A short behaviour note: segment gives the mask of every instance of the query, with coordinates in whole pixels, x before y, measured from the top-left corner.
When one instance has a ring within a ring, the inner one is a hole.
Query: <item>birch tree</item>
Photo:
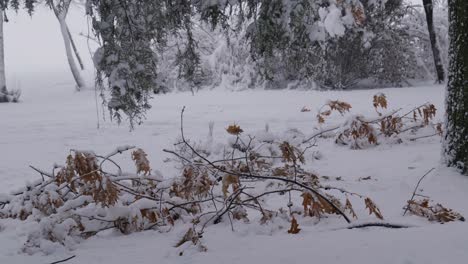
[[[448,166],[460,168],[463,173],[468,173],[468,1],[464,0],[448,0],[449,10],[449,35],[450,39],[449,54],[449,62],[448,81],[446,103],[446,131],[444,139],[444,148],[445,160]]]
[[[4,55],[4,43],[3,26],[4,22],[3,11],[1,11],[0,14],[0,102],[7,102],[7,94],[8,94],[6,86],[5,66]]]
[[[85,83],[81,75],[80,70],[77,65],[74,55],[75,55],[80,65],[81,69],[83,69],[83,65],[80,58],[66,22],[66,18],[71,4],[72,0],[58,0],[56,1],[52,0],[48,0],[47,3],[53,11],[59,23],[61,32],[63,39],[68,63],[76,84],[76,89],[79,91],[85,87]]]
[[[19,97],[20,95],[20,91],[8,91],[6,83],[5,65],[4,52],[4,35],[3,28],[5,20],[4,15],[4,9],[3,6],[0,12],[0,103],[9,102],[18,102]]]

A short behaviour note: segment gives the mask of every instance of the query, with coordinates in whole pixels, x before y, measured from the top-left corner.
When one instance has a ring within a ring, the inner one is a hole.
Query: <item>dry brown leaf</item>
[[[232,175],[228,174],[229,175],[225,175],[222,180],[222,191],[225,198],[227,198],[229,193],[228,189],[229,189],[230,186],[232,186],[233,192],[236,192],[240,186],[239,177],[237,176]]]
[[[298,229],[299,225],[300,224],[298,224],[296,219],[294,217],[293,215],[291,222],[291,226],[289,230],[288,231],[289,234],[297,234],[299,233],[301,229],[299,227]]]
[[[433,104],[427,104],[429,105],[425,105],[422,109],[422,114],[425,125],[428,125],[431,120],[435,117],[437,110]]]
[[[361,5],[354,5],[351,10],[355,23],[359,26],[363,26],[365,23],[366,18],[363,6]]]
[[[348,211],[353,217],[353,218],[357,219],[358,218],[353,208],[351,203],[347,197],[346,200],[345,207],[344,209]]]
[[[143,173],[144,176],[149,175],[151,170],[149,161],[147,158],[147,154],[140,148],[132,152],[132,160],[134,160],[137,170],[137,174]]]
[[[317,118],[319,124],[323,124],[325,121],[324,117],[321,115],[319,114],[318,113]]]
[[[140,212],[143,218],[147,219],[150,223],[156,223],[159,217],[158,218],[158,214],[155,210],[147,209],[141,209]]]
[[[384,219],[382,214],[381,213],[379,209],[375,204],[370,198],[365,198],[365,202],[366,208],[370,209],[369,210],[369,214],[374,214],[377,218],[382,220]]]
[[[304,192],[301,196],[303,197],[303,201],[302,204],[304,208],[304,215],[308,215],[309,210],[308,208],[311,204],[312,206],[312,195],[308,192]]]
[[[226,130],[229,134],[238,136],[239,135],[244,131],[240,128],[241,127],[235,124],[232,125],[229,125],[227,129],[226,127]]]
[[[298,161],[302,163],[306,162],[301,152],[295,147],[289,144],[289,142],[285,141],[280,145],[281,153],[282,151],[282,156],[285,162],[291,162],[295,163]]]

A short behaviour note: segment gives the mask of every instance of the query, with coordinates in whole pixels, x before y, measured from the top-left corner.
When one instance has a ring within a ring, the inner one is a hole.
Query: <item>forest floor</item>
[[[322,157],[311,165],[318,174],[342,178],[348,189],[365,194],[372,198],[380,208],[387,222],[411,225],[406,229],[390,229],[378,227],[348,230],[343,221],[300,222],[302,230],[298,235],[287,234],[286,230],[269,230],[254,224],[235,224],[233,233],[228,224],[209,227],[203,236],[208,252],[187,252],[181,256],[173,246],[183,233],[182,229],[167,233],[152,231],[123,235],[115,231],[104,232],[81,243],[73,251],[59,250],[49,255],[41,254],[28,255],[19,251],[27,238],[27,225],[15,220],[0,220],[0,263],[50,263],[76,254],[68,263],[191,263],[195,264],[228,263],[399,263],[405,264],[420,263],[464,263],[468,257],[468,222],[456,222],[444,224],[430,223],[425,219],[410,215],[402,216],[403,208],[421,176],[431,169],[435,168],[423,181],[420,187],[422,194],[468,217],[468,178],[442,166],[440,161],[441,145],[439,136],[411,142],[378,146],[363,150],[355,150],[334,144],[333,140],[323,141],[316,147]],[[170,178],[176,172],[173,165],[163,161],[168,157],[161,149],[171,147],[179,135],[181,108],[185,106],[185,137],[197,140],[207,138],[209,122],[214,122],[214,137],[222,140],[227,136],[224,128],[233,123],[240,125],[246,133],[264,130],[267,123],[271,132],[280,133],[290,129],[296,129],[311,135],[316,124],[315,111],[328,100],[342,100],[351,104],[353,113],[376,115],[371,100],[378,91],[386,94],[390,109],[408,109],[426,102],[432,102],[438,109],[436,121],[443,121],[444,86],[433,86],[347,91],[287,91],[201,92],[193,96],[188,93],[175,93],[155,97],[145,122],[131,131],[126,123],[119,125],[112,122],[99,104],[99,130],[97,124],[95,91],[75,93],[60,84],[47,89],[38,88],[23,91],[22,103],[16,104],[0,104],[0,193],[6,193],[23,186],[25,182],[38,179],[39,175],[28,166],[32,165],[45,170],[51,170],[54,163],[62,164],[71,149],[83,149],[106,155],[120,145],[133,145],[143,148],[148,154],[152,167]],[[134,170],[128,158],[121,161],[125,169]],[[330,117],[330,122],[335,122],[343,117],[337,114]],[[312,112],[300,112],[305,105]],[[370,176],[369,181],[361,180]],[[101,120],[104,113],[106,120]]]

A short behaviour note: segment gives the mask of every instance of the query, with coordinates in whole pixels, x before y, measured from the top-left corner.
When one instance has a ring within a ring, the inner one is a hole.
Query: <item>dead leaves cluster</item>
[[[186,166],[183,171],[182,176],[179,180],[174,182],[171,189],[170,194],[187,200],[191,200],[196,197],[200,197],[202,198],[208,196],[211,188],[214,184],[214,181],[210,177],[208,172],[206,168],[202,168],[197,166]]]
[[[349,103],[337,100],[333,101],[329,101],[327,104],[330,108],[330,110],[335,111],[337,111],[342,115],[347,112],[349,112],[352,107]]]
[[[377,138],[377,134],[375,128],[368,122],[364,121],[362,116],[355,116],[346,123],[343,130],[337,137],[336,141],[337,143],[346,145],[350,144],[352,149],[361,149],[368,145],[374,145],[378,144]]]
[[[301,195],[303,199],[303,200],[302,204],[304,208],[304,215],[314,217],[321,218],[323,214],[338,214],[339,212],[331,204],[321,197],[316,195],[309,192],[305,192]],[[330,199],[332,199],[336,201],[334,202],[338,201],[336,198],[330,196]]]
[[[409,200],[407,204],[408,210],[413,214],[422,217],[427,218],[429,221],[433,221],[441,223],[445,223],[455,221],[465,221],[465,218],[461,214],[443,206],[440,204],[430,205],[429,199],[423,199],[421,200]]]
[[[95,155],[90,152],[75,151],[73,157],[71,153],[67,158],[67,165],[58,172],[56,179],[57,184],[68,183],[71,190],[72,190],[86,196],[91,196],[96,203],[100,203],[104,207],[108,207],[115,204],[118,200],[119,190],[107,175],[102,174]]]
[[[382,93],[379,93],[373,96],[373,105],[377,113],[381,116],[383,114],[378,111],[378,108],[386,109],[388,104],[387,102],[386,95]]]
[[[355,115],[346,120],[341,127],[341,131],[336,134],[336,143],[345,145],[349,145],[354,149],[361,149],[368,145],[377,145],[381,141],[385,141],[385,138],[389,138],[388,142],[395,143],[399,143],[403,142],[402,133],[407,132],[413,134],[420,129],[426,127],[431,126],[435,130],[434,134],[427,135],[420,137],[409,137],[408,140],[413,141],[422,138],[431,137],[437,135],[443,136],[442,123],[432,124],[437,112],[436,108],[433,104],[427,103],[420,106],[403,115],[396,114],[402,109],[393,112],[387,115],[383,115],[383,110],[387,109],[389,103],[387,97],[384,93],[378,93],[373,96],[372,104],[380,118],[372,119],[367,119],[361,115]],[[342,115],[349,112],[352,107],[351,104],[343,101],[336,100],[327,102],[324,106],[321,107],[316,116],[318,123],[322,125],[334,110]],[[301,112],[309,112],[310,108],[303,107]],[[335,129],[330,129],[327,131],[332,131]]]
[[[399,134],[401,130],[403,127],[402,119],[398,117],[390,116],[383,118],[380,123],[380,129],[381,133],[388,137],[389,137],[395,134]]]
[[[336,111],[343,115],[347,112],[349,112],[352,107],[349,103],[337,100],[333,101],[330,101],[326,104],[320,109],[326,108],[326,110],[320,110],[318,114],[317,115],[317,119],[320,124],[322,124],[325,122],[325,118],[329,116],[330,116],[333,111]]]

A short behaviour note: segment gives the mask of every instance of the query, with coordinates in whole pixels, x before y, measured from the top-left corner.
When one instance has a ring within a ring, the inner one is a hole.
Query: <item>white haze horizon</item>
[[[66,56],[63,39],[60,32],[59,24],[55,16],[51,10],[45,7],[38,7],[31,17],[26,11],[21,10],[17,13],[13,11],[7,11],[8,22],[4,24],[5,59],[7,82],[8,87],[20,89],[26,88],[27,90],[32,85],[74,84],[73,78],[70,71]],[[93,81],[93,66],[86,36],[88,33],[87,18],[83,8],[76,6],[71,8],[67,17],[67,22],[85,66],[85,70],[83,74],[88,83]],[[91,39],[89,42],[91,49],[97,45]]]

